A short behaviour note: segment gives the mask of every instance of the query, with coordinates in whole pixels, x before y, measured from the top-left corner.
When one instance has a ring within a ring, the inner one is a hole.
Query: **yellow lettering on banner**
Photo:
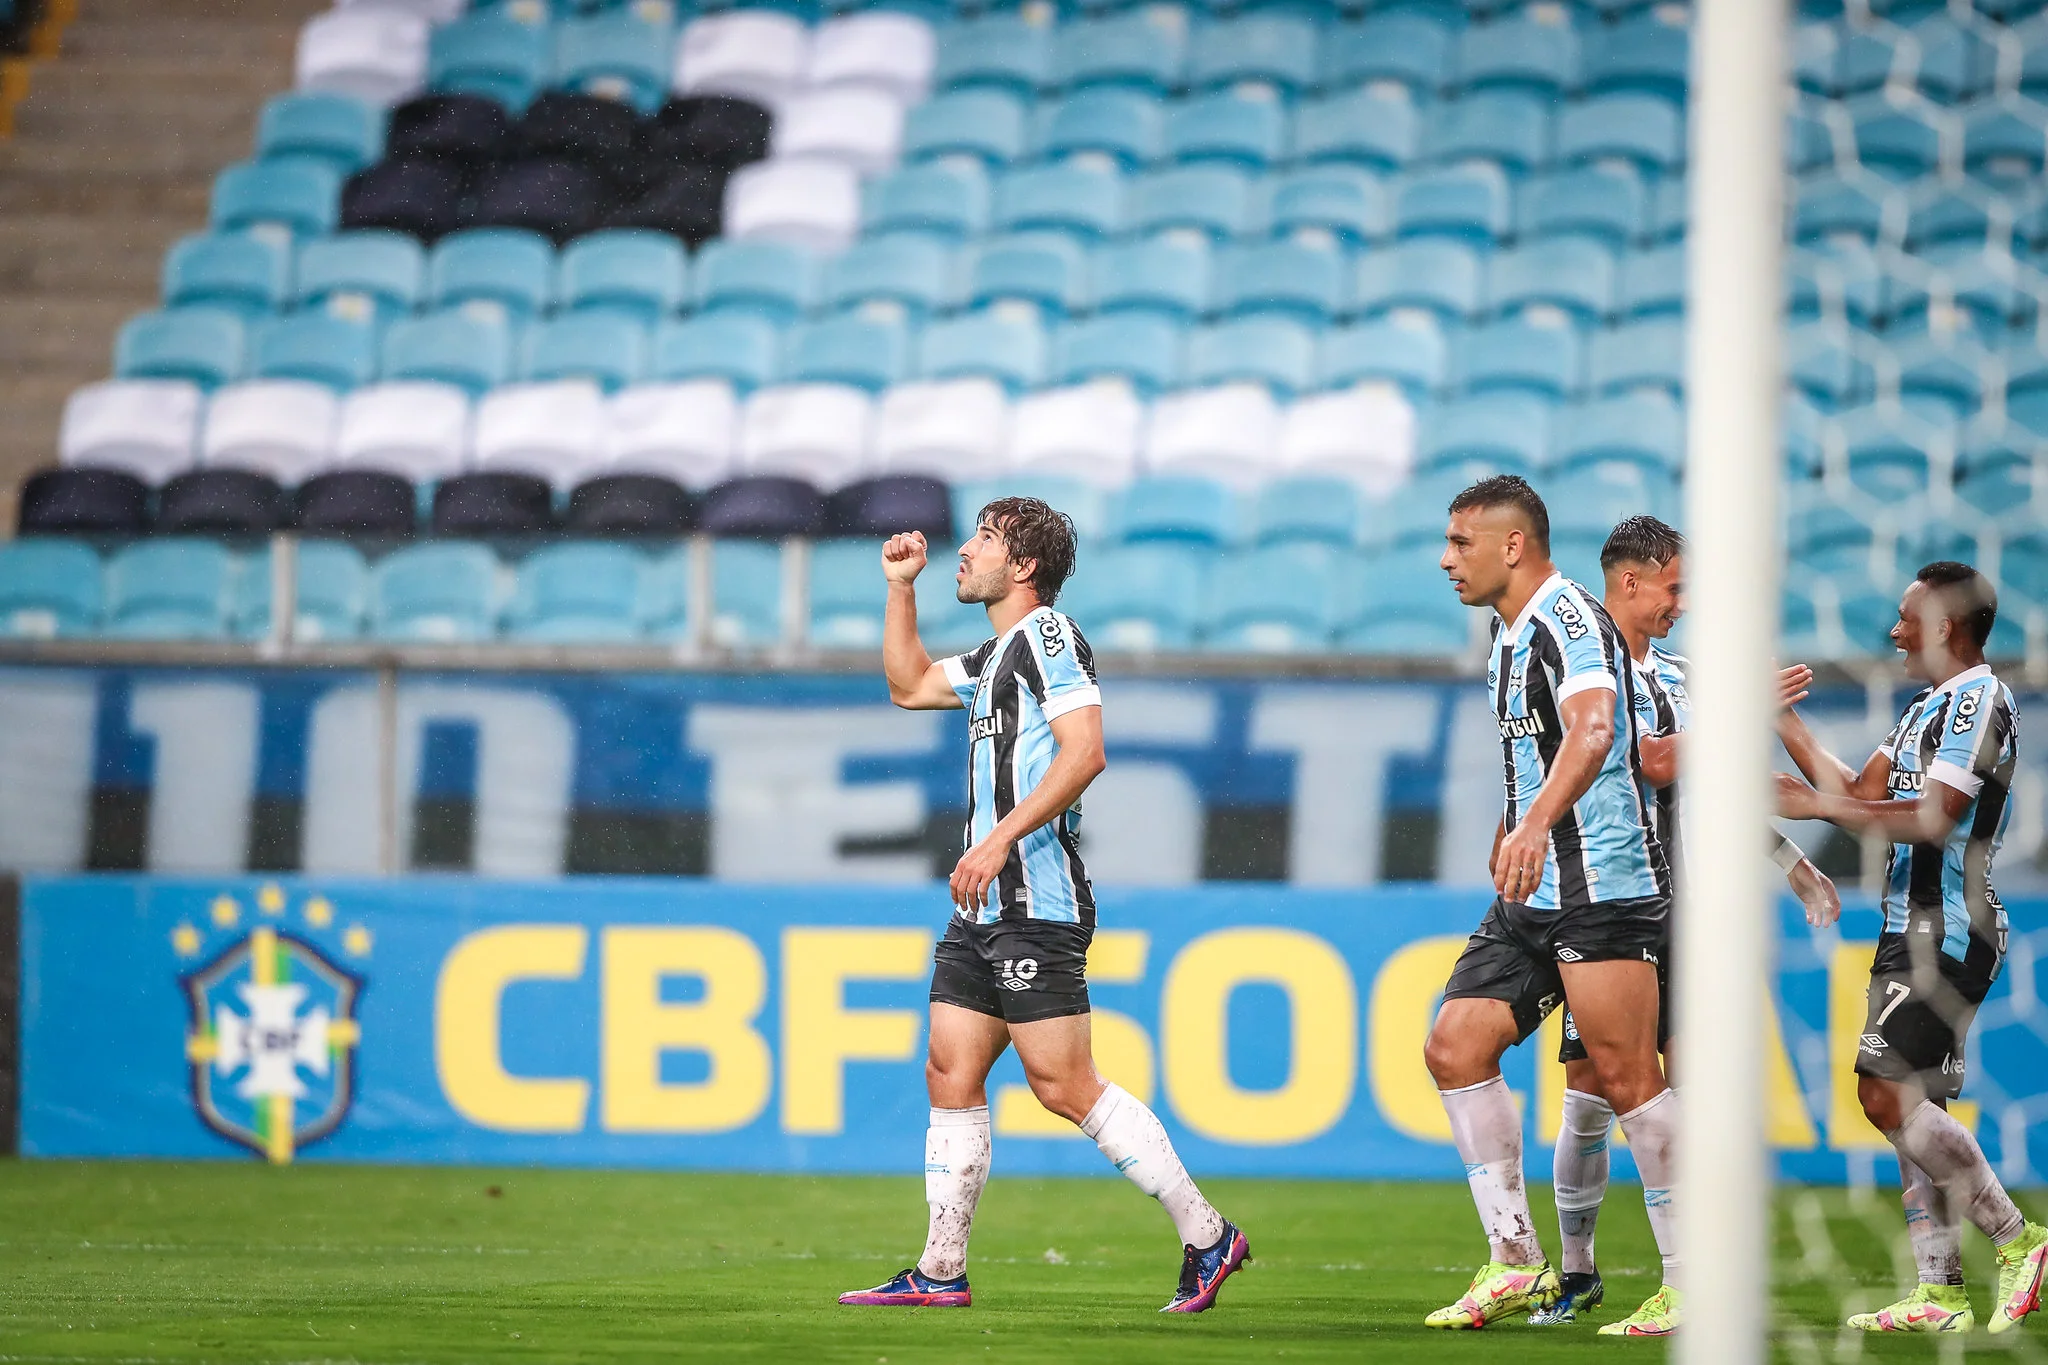
[[[1166,1088],[1177,1113],[1194,1131],[1210,1139],[1248,1145],[1278,1145],[1312,1140],[1339,1122],[1353,1098],[1357,1063],[1357,1006],[1354,981],[1345,960],[1327,941],[1292,929],[1241,928],[1218,931],[1193,941],[1172,963],[1164,982],[1161,1016]],[[1276,1090],[1256,1091],[1239,1088],[1229,1075],[1227,1019],[1229,997],[1238,987],[1255,983],[1276,984],[1288,995],[1292,1051],[1286,1081]]]
[[[1429,1142],[1451,1143],[1451,1129],[1434,1081],[1423,1061],[1424,1047],[1445,983],[1468,938],[1457,935],[1419,939],[1389,956],[1374,980],[1370,996],[1368,1030],[1368,1073],[1375,1104],[1389,1126],[1410,1137]]]
[[[572,925],[523,925],[484,930],[461,939],[444,960],[435,991],[435,1051],[438,1079],[451,1107],[477,1126],[508,1132],[560,1133],[581,1131],[587,1111],[589,1086],[583,1078],[528,1078],[511,1075],[503,1065],[501,1045],[501,999],[507,987],[521,980],[574,980],[582,974],[588,936],[586,928]]]
[[[713,1133],[738,1129],[755,1120],[767,1106],[772,1082],[771,1050],[753,1024],[767,997],[767,968],[761,953],[749,937],[725,927],[620,927],[606,928],[603,937],[602,1125],[611,1132]],[[703,1052],[709,1060],[709,1075],[701,1082],[666,1084],[659,1078],[662,1054],[673,1049]],[[663,978],[691,976],[703,981],[702,999],[688,1004],[667,1004],[660,997]]]
[[[1892,1152],[1891,1145],[1862,1112],[1854,1069],[1867,1010],[1867,994],[1876,943],[1842,941],[1829,960],[1828,1030],[1829,1084],[1828,1145],[1834,1151]],[[1949,1102],[1947,1112],[1974,1134],[1981,1110],[1975,1102],[1958,1100]]]
[[[933,944],[928,931],[911,928],[801,928],[783,932],[782,1025],[783,1116],[785,1132],[807,1135],[837,1134],[844,1130],[844,1064],[849,1061],[899,1061],[913,1058],[920,1027],[920,1015],[908,1010],[849,1010],[844,1005],[844,984],[851,980],[920,980],[929,974]]]
[[[1093,1058],[1100,1074],[1149,1106],[1153,1097],[1155,1065],[1153,1042],[1141,1024],[1124,1014],[1096,1007],[1090,1015]],[[1097,930],[1087,954],[1087,972],[1090,983],[1133,984],[1143,981],[1150,936],[1142,931]],[[994,1126],[1000,1136],[1081,1137],[1078,1126],[1044,1109],[1026,1084],[1012,1084],[1002,1086],[995,1099]]]

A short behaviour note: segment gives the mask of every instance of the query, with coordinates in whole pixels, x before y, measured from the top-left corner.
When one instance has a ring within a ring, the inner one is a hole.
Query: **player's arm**
[[[941,666],[931,660],[918,635],[914,582],[927,560],[925,536],[912,531],[891,537],[882,548],[882,565],[887,585],[883,639],[883,663],[892,702],[903,709],[961,709],[963,704]]]
[[[1041,781],[992,829],[990,834],[963,855],[950,879],[953,902],[964,909],[979,909],[986,903],[987,893],[1019,840],[1073,806],[1091,782],[1106,768],[1100,705],[1087,705],[1061,714],[1049,722],[1058,748]]]
[[[1855,795],[1821,792],[1787,773],[1777,775],[1779,815],[1796,820],[1819,819],[1856,834],[1877,832],[1893,843],[1938,843],[1945,840],[1975,799],[1975,792],[1966,792],[1932,777],[1926,781],[1920,796],[1901,800],[1886,799],[1872,800]]]
[[[1665,788],[1677,779],[1680,735],[1674,734],[1645,737],[1637,743],[1643,776],[1656,788]]]
[[[1797,712],[1787,707],[1778,718],[1777,730],[1789,757],[1809,784],[1823,791],[1839,793],[1865,802],[1882,800],[1887,795],[1890,756],[1881,749],[1871,754],[1860,771],[1851,768],[1822,744]]]
[[[1559,704],[1565,730],[1544,784],[1515,828],[1497,846],[1493,869],[1496,888],[1505,899],[1518,902],[1533,894],[1542,879],[1550,830],[1587,792],[1603,766],[1614,738],[1613,713],[1616,694],[1612,686],[1576,690]]]
[[[1772,861],[1785,873],[1789,887],[1802,903],[1809,926],[1824,927],[1833,924],[1839,919],[1841,908],[1839,893],[1833,881],[1818,869],[1795,842],[1774,830],[1770,832]]]

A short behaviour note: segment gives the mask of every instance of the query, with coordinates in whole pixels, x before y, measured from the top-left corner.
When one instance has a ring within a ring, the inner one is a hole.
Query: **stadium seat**
[[[426,381],[396,381],[361,387],[342,400],[334,449],[339,469],[394,474],[412,482],[427,484],[460,472],[467,456],[472,416],[470,391],[447,383]]]
[[[810,29],[796,16],[763,8],[747,8],[699,15],[684,26],[677,47],[673,86],[679,93],[736,96],[772,109],[801,85],[810,53]]]
[[[1137,466],[1139,440],[1145,424],[1146,408],[1132,385],[1111,377],[1083,384],[1050,389],[1022,397],[1012,408],[1009,453],[1010,469],[1019,476],[1072,478],[1094,489],[1112,488],[1128,481]]]
[[[299,251],[295,273],[295,299],[300,308],[317,308],[347,319],[368,323],[388,321],[411,312],[419,304],[425,289],[425,257],[418,242],[402,233],[378,230],[350,231],[308,242]]]
[[[1825,323],[1797,325],[1788,332],[1785,349],[1787,373],[1791,383],[1827,412],[1846,408],[1870,395],[1873,382],[1872,367],[1837,329]]]
[[[1793,214],[1793,229],[1796,240],[1805,244],[1836,237],[1856,237],[1874,243],[1883,231],[1885,211],[1881,198],[1867,185],[1833,176],[1820,176],[1805,181],[1798,188]]]
[[[902,233],[939,236],[955,241],[982,233],[988,224],[991,196],[986,175],[976,166],[951,157],[945,161],[903,168],[870,182],[864,190],[863,226],[869,234]]]
[[[796,536],[814,537],[823,533],[827,526],[825,498],[814,485],[803,479],[778,475],[749,475],[728,480],[705,493],[699,527],[711,535],[772,538]]]
[[[1332,549],[1313,541],[1259,546],[1230,557],[1216,566],[1202,632],[1204,645],[1210,649],[1264,653],[1289,653],[1327,648],[1334,614]]]
[[[848,385],[874,392],[907,376],[910,370],[911,338],[908,329],[884,311],[870,309],[797,325],[787,340],[783,377],[798,383]]]
[[[1934,249],[1962,248],[1996,244],[1991,216],[1985,196],[1981,191],[1929,189],[1924,185],[1907,212],[1903,244],[1913,254],[1922,254]],[[2028,222],[2024,220],[2014,225],[2015,236],[2030,235]],[[1895,224],[1883,223],[1882,229],[1890,229]]]
[[[1287,114],[1276,91],[1260,84],[1195,96],[1176,105],[1165,123],[1165,154],[1180,163],[1215,162],[1258,170],[1280,159],[1287,145]]]
[[[1853,240],[1790,253],[1786,316],[1795,321],[1809,321],[1823,317],[1861,329],[1875,328],[1883,307],[1884,277],[1875,255],[1866,244]]]
[[[463,178],[458,167],[433,161],[408,159],[379,161],[351,178],[343,189],[339,210],[339,226],[344,229],[389,230],[430,244],[458,228],[463,207]]]
[[[1058,26],[1053,38],[1053,80],[1068,88],[1102,84],[1135,86],[1164,92],[1180,86],[1186,57],[1186,12],[1162,7],[1072,20]]]
[[[782,480],[800,480],[812,490],[832,491],[872,472],[871,455],[876,402],[870,391],[851,384],[836,382],[793,382],[769,386],[750,395],[743,409],[738,467],[745,478],[769,477]],[[718,521],[723,509],[715,492],[705,508],[707,530],[734,529]],[[816,505],[815,516],[822,525],[823,501]],[[804,516],[813,516],[807,505]]]
[[[362,634],[368,605],[370,570],[361,553],[344,543],[310,539],[301,541],[295,550],[293,639],[301,643],[354,640]],[[271,633],[273,611],[271,553],[267,547],[251,555],[241,564],[232,593],[231,631],[236,638],[259,641]]]
[[[768,160],[739,168],[727,182],[724,209],[725,233],[736,239],[756,238],[780,241],[824,252],[841,250],[856,236],[860,215],[859,178],[851,167],[836,162]]]
[[[1362,22],[1337,24],[1327,30],[1323,51],[1323,87],[1338,89],[1383,81],[1400,83],[1421,98],[1432,98],[1447,81],[1453,44],[1452,31],[1438,18],[1422,10],[1381,10],[1367,16]]]
[[[86,385],[72,392],[66,401],[59,433],[59,460],[64,466],[124,471],[153,486],[194,464],[203,396],[191,382],[174,380],[115,380]]]
[[[483,97],[514,111],[523,109],[543,85],[549,62],[547,29],[523,23],[496,12],[475,12],[433,31],[429,42],[427,80],[437,92]]]
[[[1019,301],[1054,317],[1082,310],[1086,297],[1088,259],[1083,249],[1072,239],[1057,233],[1033,232],[986,239],[974,255],[967,282],[966,301],[972,308]]]
[[[1340,313],[1348,302],[1347,289],[1348,259],[1327,236],[1310,231],[1302,235],[1327,239],[1320,244],[1295,238],[1227,249],[1219,256],[1214,303],[1224,317],[1270,316],[1291,319],[1319,329]]]
[[[1291,150],[1294,159],[1299,163],[1348,162],[1389,173],[1404,168],[1416,155],[1420,127],[1416,107],[1406,93],[1392,93],[1369,85],[1362,88],[1305,100],[1295,110]]]
[[[371,324],[313,310],[267,320],[253,330],[248,371],[253,379],[306,380],[342,393],[369,381],[377,369],[377,332]]]
[[[255,150],[260,158],[303,157],[324,161],[342,176],[352,173],[375,161],[384,148],[384,110],[349,94],[300,91],[276,96],[266,103],[259,117]]]
[[[513,126],[509,158],[556,158],[598,172],[605,180],[621,184],[642,184],[649,170],[637,164],[637,131],[641,120],[630,102],[564,89],[551,89],[541,94],[523,110]]]
[[[1883,94],[1874,94],[1849,103],[1845,112],[1853,121],[1853,139],[1859,165],[1897,183],[1911,181],[1934,170],[1941,160],[1941,134],[1934,124],[1909,109],[1897,107]]]
[[[1785,161],[1787,170],[1802,176],[1825,169],[1836,169],[1837,159],[1833,129],[1817,114],[1796,109],[1788,114],[1785,126]]]
[[[214,180],[209,223],[216,232],[254,231],[280,242],[332,232],[338,222],[341,176],[332,168],[314,161],[293,159],[244,162],[227,168]]]
[[[150,514],[150,488],[140,477],[121,469],[99,467],[59,468],[38,470],[22,483],[17,501],[17,531],[21,534],[137,536],[147,530]]]
[[[979,512],[987,503],[1006,496],[1033,496],[1068,513],[1074,522],[1078,538],[1085,544],[1097,540],[1104,532],[1106,520],[1104,490],[1079,480],[1057,476],[1015,472],[962,486],[955,497],[956,518],[953,539],[959,542],[973,537]],[[970,644],[989,637],[985,613],[975,612],[981,619]],[[944,596],[952,597],[950,586]]]
[[[1090,641],[1097,650],[1138,653],[1192,647],[1202,615],[1211,555],[1199,546],[1166,541],[1104,548],[1085,558],[1063,594],[1062,607],[1087,624]]]
[[[1442,331],[1423,315],[1403,314],[1364,321],[1323,332],[1318,344],[1317,382],[1322,387],[1338,388],[1376,381],[1395,384],[1413,401],[1422,401],[1444,385],[1448,353]]]
[[[1299,397],[1282,416],[1277,454],[1281,470],[1292,475],[1341,477],[1376,497],[1382,496],[1406,478],[1415,460],[1415,410],[1399,389],[1387,384],[1368,382]]]
[[[716,542],[713,559],[713,618],[708,629],[712,643],[723,648],[758,648],[773,644],[782,638],[781,607],[782,552],[777,545],[726,539]]]
[[[1079,384],[1110,376],[1125,380],[1146,397],[1174,386],[1180,377],[1181,330],[1174,322],[1149,312],[1127,311],[1102,314],[1066,325],[1056,336],[1052,378],[1058,384]]]
[[[1956,497],[1992,521],[2003,520],[2016,527],[2036,523],[2042,518],[2036,503],[2040,491],[2036,447],[2039,441],[2021,430],[2001,437],[1980,437],[1967,441],[1958,463]]]
[[[557,290],[562,307],[582,312],[609,315],[648,325],[677,311],[685,297],[687,258],[679,243],[666,234],[643,230],[609,230],[580,237],[561,252]]]
[[[1027,11],[998,12],[957,22],[946,29],[941,40],[934,73],[935,85],[944,90],[990,87],[1029,95],[1049,83],[1051,75],[1053,25],[1048,14]]]
[[[769,109],[751,100],[728,95],[672,95],[650,118],[639,121],[635,131],[637,153],[651,166],[671,168],[698,167],[727,170],[762,159],[768,154],[773,118]]]
[[[952,255],[944,241],[921,234],[904,233],[863,240],[825,263],[821,302],[829,309],[843,309],[879,301],[901,309],[907,318],[920,319],[952,301]]]
[[[1321,544],[1342,549],[1358,544],[1364,524],[1359,487],[1346,479],[1310,475],[1278,477],[1260,488],[1250,513],[1249,539],[1255,544]]]
[[[2002,189],[2013,190],[2038,181],[2044,170],[2044,147],[2048,147],[2048,117],[2036,111],[1986,105],[1971,108],[1965,115],[1962,145],[1964,170],[1980,181]]]
[[[677,381],[715,378],[745,392],[771,381],[779,371],[782,341],[778,328],[766,319],[743,312],[722,312],[664,324],[655,334],[651,373],[655,379]]]
[[[1114,170],[1085,164],[1063,163],[1015,169],[1003,175],[994,188],[993,225],[1000,230],[1016,231],[1038,229],[1067,232],[1088,241],[1110,234],[1122,226],[1125,188]]]
[[[642,616],[648,604],[645,560],[639,552],[618,544],[573,541],[544,547],[527,556],[519,565],[516,583],[505,613],[506,638],[539,643],[620,643],[640,639],[647,625]]]
[[[399,320],[386,330],[382,341],[379,377],[386,380],[423,380],[454,385],[474,396],[510,378],[512,358],[512,335],[506,326],[457,308]]]
[[[1598,242],[1577,238],[1560,238],[1534,242],[1495,254],[1488,262],[1487,307],[1496,315],[1510,315],[1530,309],[1563,310],[1577,326],[1590,326],[1605,320],[1613,310],[1615,262],[1611,253]]]
[[[1531,93],[1552,101],[1577,87],[1579,47],[1568,13],[1561,7],[1536,5],[1488,22],[1469,25],[1458,36],[1455,49],[1453,83],[1464,90],[1504,89]]]
[[[514,148],[514,112],[497,100],[481,94],[429,93],[407,101],[391,111],[386,135],[384,164],[438,162],[471,177],[487,166],[511,154]],[[523,109],[527,101],[523,97],[512,109]]]
[[[180,537],[165,537],[136,543],[111,556],[105,567],[105,619],[100,633],[117,639],[215,639],[227,636],[230,590],[235,568],[231,554],[222,546],[209,541]]]
[[[910,109],[905,117],[902,138],[902,157],[905,162],[974,158],[991,167],[1004,166],[1023,157],[1028,142],[1026,104],[1015,94],[998,89],[968,89],[948,92]]]
[[[648,367],[649,330],[637,320],[606,313],[577,312],[534,323],[526,332],[521,378],[535,382],[577,379],[592,381],[608,393],[643,378]]]
[[[1217,241],[1248,234],[1255,223],[1255,193],[1251,177],[1241,169],[1220,165],[1201,165],[1158,170],[1134,178],[1129,187],[1129,229],[1136,235],[1194,229]]]
[[[1683,177],[1671,176],[1657,181],[1652,189],[1648,243],[1652,245],[1681,240],[1686,235],[1689,219],[1689,205],[1687,200],[1686,183]]]
[[[1521,174],[1548,161],[1550,146],[1550,119],[1547,105],[1539,96],[1512,90],[1484,90],[1432,107],[1430,118],[1424,123],[1421,156],[1437,162],[1488,161],[1512,173]]]
[[[207,233],[182,237],[167,254],[162,268],[162,295],[165,308],[208,307],[231,311],[249,321],[268,314],[282,305],[286,296],[289,260],[276,244],[244,233]]]
[[[1172,473],[1142,475],[1114,495],[1111,506],[1111,535],[1125,544],[1154,540],[1180,541],[1219,546],[1238,539],[1236,497],[1227,485],[1203,476]]]
[[[820,160],[839,164],[866,176],[894,167],[901,147],[904,115],[902,107],[892,95],[872,87],[846,86],[797,93],[784,102],[775,115],[772,148],[774,158]]]
[[[547,309],[554,294],[555,252],[547,239],[538,233],[504,228],[479,228],[456,233],[437,244],[429,256],[426,306],[434,309],[461,306],[474,317],[521,322]]]
[[[1560,409],[1550,469],[1558,471],[1593,465],[1633,465],[1675,475],[1683,465],[1684,417],[1675,397],[1663,391],[1644,389]]]
[[[1954,413],[1943,404],[1913,403],[1898,411],[1886,411],[1873,406],[1859,406],[1841,414],[1841,427],[1850,481],[1862,492],[1882,503],[1897,505],[1924,504],[1937,471],[1935,457],[1938,452],[1943,462],[1938,471],[1941,477],[1950,477],[1957,438]]]
[[[851,86],[879,89],[905,107],[919,103],[930,90],[938,49],[932,25],[917,15],[882,8],[829,17],[814,30],[805,79],[812,88]]]
[[[236,315],[213,308],[183,308],[140,315],[129,320],[119,331],[114,350],[114,375],[121,379],[181,380],[207,391],[241,376],[245,362],[244,328]]]
[[[517,469],[470,470],[438,483],[432,491],[428,526],[436,536],[489,538],[522,537],[552,533],[556,528],[554,491],[545,476]]]
[[[1805,571],[1822,574],[1868,569],[1874,540],[1870,524],[1816,488],[1812,494],[1790,500],[1787,543],[1792,558]]]
[[[544,480],[563,491],[600,471],[606,452],[607,412],[603,390],[590,380],[571,380],[506,385],[487,394],[476,408],[472,453],[473,466],[481,472],[527,474]]]
[[[1096,87],[1078,91],[1048,106],[1039,117],[1040,127],[1035,143],[1038,156],[1054,160],[1082,153],[1098,153],[1113,158],[1128,170],[1158,160],[1164,145],[1165,107],[1156,95],[1143,90],[1112,87]],[[970,96],[982,102],[1004,98],[989,92],[969,92],[948,98],[959,100]]]
[[[986,376],[938,381],[914,381],[891,386],[883,395],[877,415],[875,437],[875,468],[888,473],[926,475],[955,481],[984,476],[1000,466],[1007,434],[1009,401],[1005,386]]]
[[[698,377],[629,386],[611,397],[605,428],[605,468],[609,473],[654,476],[693,490],[708,488],[734,473],[739,431],[739,401],[732,384],[720,377]]]
[[[929,324],[920,336],[918,370],[921,378],[940,380],[976,377],[994,379],[1012,393],[1041,384],[1047,369],[1047,338],[1035,310],[1011,301]]]
[[[555,26],[551,82],[559,87],[626,103],[647,114],[662,102],[671,72],[672,35],[665,14],[655,21],[648,17],[651,7],[636,7],[571,18]]]
[[[689,247],[699,246],[717,236],[722,229],[723,200],[729,175],[723,167],[685,164],[661,170],[641,192],[609,207],[592,225],[605,228],[657,232],[676,238]]]
[[[265,473],[243,468],[199,468],[173,477],[157,491],[154,532],[241,536],[273,532],[291,525],[293,501],[277,480]]]
[[[402,476],[370,469],[338,469],[311,477],[294,490],[293,523],[304,533],[398,538],[410,535],[417,525],[419,501],[414,485]]]
[[[1689,61],[1689,38],[1684,10],[1674,14],[1660,6],[1608,26],[1591,29],[1582,56],[1582,86],[1589,96],[1618,91],[1644,92],[1678,102],[1685,100]]]
[[[1471,613],[1460,604],[1439,570],[1428,558],[1391,552],[1341,569],[1337,577],[1336,648],[1344,651],[1402,656],[1455,657],[1470,649]],[[1432,517],[1436,536],[1441,537],[1444,520],[1440,504]]]
[[[1484,473],[1519,473],[1527,476],[1545,465],[1548,454],[1553,407],[1541,397],[1521,390],[1482,393],[1442,404],[1425,416],[1419,434],[1416,469],[1423,474],[1468,469]]]
[[[1269,216],[1271,229],[1276,236],[1327,235],[1348,250],[1385,238],[1391,229],[1391,206],[1383,183],[1370,172],[1351,166],[1326,165],[1293,172],[1273,181]]]
[[[1198,477],[1219,482],[1239,492],[1248,492],[1277,471],[1283,412],[1272,391],[1256,381],[1239,380],[1169,393],[1153,404],[1143,443],[1145,465],[1150,472]]]
[[[494,555],[483,545],[455,542],[440,542],[411,546],[393,552],[376,564],[371,582],[369,618],[372,635],[382,639],[442,643],[481,641],[492,637],[496,626],[500,566]]]
[[[1311,386],[1314,366],[1314,337],[1308,328],[1297,322],[1275,317],[1250,317],[1197,328],[1189,335],[1188,383],[1201,386],[1246,382],[1262,384],[1284,398]]]
[[[1601,243],[1611,250],[1623,250],[1643,235],[1648,209],[1648,192],[1638,175],[1630,169],[1613,165],[1594,165],[1533,177],[1523,184],[1518,195],[1518,228],[1523,241],[1551,237],[1586,237]]]
[[[883,599],[868,584],[878,557],[873,541],[824,540],[812,545],[808,570],[810,619],[808,629],[808,644],[827,649],[875,649],[882,643]]]
[[[921,530],[942,547],[953,522],[950,491],[944,481],[925,475],[893,473],[860,480],[833,493],[827,504],[828,527],[834,534],[866,536],[871,552],[880,540],[903,529]]]
[[[709,244],[696,259],[694,277],[697,307],[704,312],[738,311],[762,317],[781,326],[810,308],[816,294],[816,260],[808,250],[788,243],[773,241],[733,241],[723,239]]]
[[[397,9],[378,6],[352,6],[330,10],[309,20],[300,31],[296,55],[296,83],[300,90],[333,92],[350,95],[376,105],[389,106],[421,88],[428,77],[429,24],[423,17]]]
[[[1506,236],[1511,228],[1508,182],[1499,167],[1481,164],[1458,166],[1414,175],[1403,183],[1396,197],[1395,220],[1397,234],[1402,237],[1446,236],[1486,246]]]
[[[96,634],[103,605],[102,565],[90,546],[68,540],[31,537],[0,544],[0,636],[15,639],[49,639]]]
[[[1191,229],[1174,229],[1148,238],[1103,244],[1093,256],[1096,308],[1103,313],[1140,312],[1183,323],[1207,311],[1209,305],[1211,252],[1206,236]]]
[[[1272,87],[1290,95],[1316,84],[1319,46],[1322,35],[1312,17],[1276,10],[1217,20],[1195,28],[1190,41],[1187,78],[1189,86],[1199,89],[1251,83]]]
[[[1668,174],[1682,167],[1686,157],[1684,119],[1680,106],[1652,95],[1621,93],[1597,96],[1563,107],[1557,115],[1555,152],[1557,161],[1565,165],[1586,165],[1609,159],[1625,159],[1650,174]]]
[[[1587,356],[1587,385],[1595,395],[1615,395],[1637,388],[1662,388],[1682,398],[1684,382],[1684,330],[1681,322],[1666,318],[1655,318],[1592,333]]]
[[[1686,258],[1683,243],[1625,255],[1620,262],[1618,293],[1619,312],[1625,320],[1682,314],[1685,306]]]
[[[237,468],[263,473],[284,486],[294,485],[333,462],[341,402],[330,387],[302,379],[260,379],[227,386],[216,392],[207,408],[201,445],[202,461],[209,468]]]
[[[606,472],[585,480],[571,490],[562,524],[568,534],[674,538],[695,529],[697,517],[696,499],[680,484],[665,476],[625,472]]]
[[[1893,364],[1897,367],[1897,394],[1909,407],[1931,402],[1945,408],[1956,418],[1966,420],[1978,411],[1985,397],[1984,377],[1992,357],[1968,333],[1958,336],[1925,335],[1898,340],[1892,347]]]
[[[1469,245],[1446,238],[1420,238],[1395,244],[1385,250],[1362,254],[1353,288],[1354,303],[1361,314],[1372,316],[1403,308],[1426,309],[1448,323],[1460,323],[1478,312],[1481,299],[1482,267],[1478,256]]]
[[[1946,14],[1936,14],[1913,23],[1909,30],[1919,51],[1913,83],[1921,94],[1941,105],[1960,105],[1987,90],[1993,82],[1998,56],[1994,43],[1975,27],[1965,27]]]

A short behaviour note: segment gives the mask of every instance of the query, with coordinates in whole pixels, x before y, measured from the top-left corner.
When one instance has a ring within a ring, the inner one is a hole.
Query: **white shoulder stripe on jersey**
[[[956,689],[967,688],[976,681],[968,675],[961,656],[950,656],[939,661],[949,684]]]
[[[1937,759],[1929,765],[1926,775],[1928,780],[1937,781],[1972,798],[1979,796],[1983,783],[1982,776],[1947,760]]]
[[[1065,690],[1058,694],[1048,696],[1041,709],[1047,722],[1073,711],[1091,706],[1100,707],[1102,703],[1098,685],[1090,685]]]
[[[1581,674],[1565,681],[1557,687],[1555,695],[1559,703],[1581,692],[1598,689],[1616,693],[1618,686],[1615,677],[1611,672]]]

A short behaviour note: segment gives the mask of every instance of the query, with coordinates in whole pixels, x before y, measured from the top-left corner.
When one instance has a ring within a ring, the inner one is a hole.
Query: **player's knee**
[[[1100,1096],[1102,1084],[1092,1078],[1053,1077],[1027,1077],[1034,1096],[1047,1111],[1078,1125],[1084,1120]]]
[[[1473,1040],[1456,1028],[1446,1027],[1441,1019],[1428,1036],[1424,1045],[1424,1063],[1440,1090],[1455,1089],[1485,1081],[1491,1073],[1484,1064],[1483,1049],[1474,1046]]]
[[[1878,1078],[1867,1076],[1858,1076],[1858,1099],[1866,1117],[1880,1133],[1893,1133],[1903,1124],[1905,1107],[1899,1087]]]
[[[934,1057],[927,1060],[926,1073],[928,1096],[933,1106],[939,1108],[976,1108],[986,1103],[983,1081],[960,1068],[948,1068],[943,1059]]]

